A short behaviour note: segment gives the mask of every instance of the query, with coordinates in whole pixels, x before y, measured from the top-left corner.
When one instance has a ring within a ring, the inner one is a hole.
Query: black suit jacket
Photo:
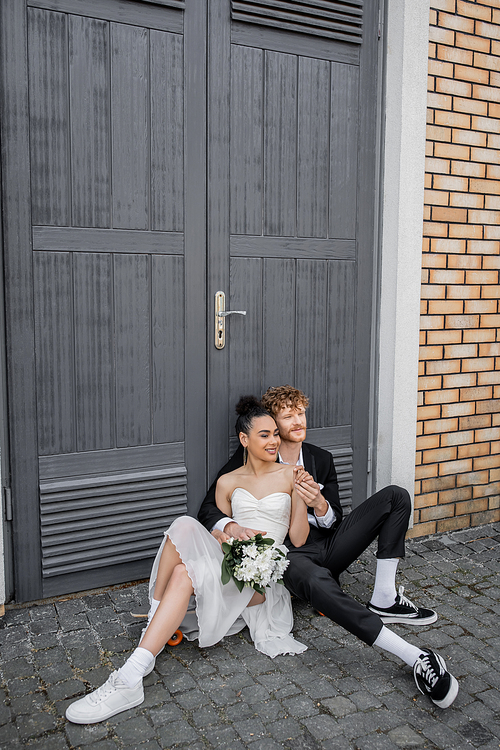
[[[336,516],[336,520],[330,529],[324,529],[328,534],[342,521],[342,507],[340,501],[337,477],[332,456],[328,451],[305,442],[302,445],[304,468],[312,475],[316,482],[323,485],[322,496],[328,501]],[[210,532],[219,520],[226,517],[217,507],[215,499],[215,490],[217,481],[220,476],[228,473],[243,465],[243,449],[241,443],[234,454],[220,471],[208,491],[198,512],[198,519]],[[313,509],[309,508],[307,512],[314,513]]]

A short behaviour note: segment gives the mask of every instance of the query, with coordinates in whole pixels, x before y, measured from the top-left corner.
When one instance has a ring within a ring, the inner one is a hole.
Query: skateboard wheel
[[[167,641],[168,645],[172,646],[176,646],[179,645],[183,638],[183,634],[180,630],[176,630],[172,637]]]

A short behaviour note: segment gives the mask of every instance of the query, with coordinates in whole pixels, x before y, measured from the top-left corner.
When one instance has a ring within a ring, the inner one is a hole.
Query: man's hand
[[[326,514],[329,506],[327,502],[323,497],[319,485],[315,482],[313,478],[303,467],[298,466],[294,467],[295,481],[295,489],[298,495],[309,507],[313,508],[317,516],[321,517]]]
[[[246,540],[250,539],[257,534],[264,535],[268,532],[256,530],[249,528],[241,526],[234,521],[227,523],[224,529],[224,533],[227,539],[231,537],[239,540]]]

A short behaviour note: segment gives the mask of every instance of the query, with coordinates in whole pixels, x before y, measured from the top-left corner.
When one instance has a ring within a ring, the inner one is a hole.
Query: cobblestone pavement
[[[0,623],[1,671],[0,750],[28,747],[40,750],[87,748],[94,750],[156,750],[160,748],[238,750],[392,750],[407,748],[499,750],[500,744],[500,523],[474,529],[408,541],[406,560],[401,563],[398,581],[415,602],[438,609],[438,622],[426,628],[397,627],[397,631],[416,644],[429,646],[441,652],[461,686],[455,705],[443,712],[417,691],[410,670],[398,660],[364,644],[301,602],[294,601],[295,635],[310,647],[304,654],[271,660],[255,651],[245,631],[205,650],[185,641],[159,655],[155,670],[145,681],[145,702],[139,707],[94,726],[71,725],[63,718],[66,705],[75,697],[100,685],[133,648],[143,625],[129,613],[146,601],[146,583],[8,608]],[[371,589],[375,562],[372,548],[342,577],[345,588],[364,603]]]

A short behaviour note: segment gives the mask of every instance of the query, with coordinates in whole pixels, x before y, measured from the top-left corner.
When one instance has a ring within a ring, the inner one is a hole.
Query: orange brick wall
[[[427,153],[422,278],[420,363],[414,528],[409,534],[414,536],[468,527],[499,520],[500,478],[500,18],[500,0],[431,0],[428,95]]]

